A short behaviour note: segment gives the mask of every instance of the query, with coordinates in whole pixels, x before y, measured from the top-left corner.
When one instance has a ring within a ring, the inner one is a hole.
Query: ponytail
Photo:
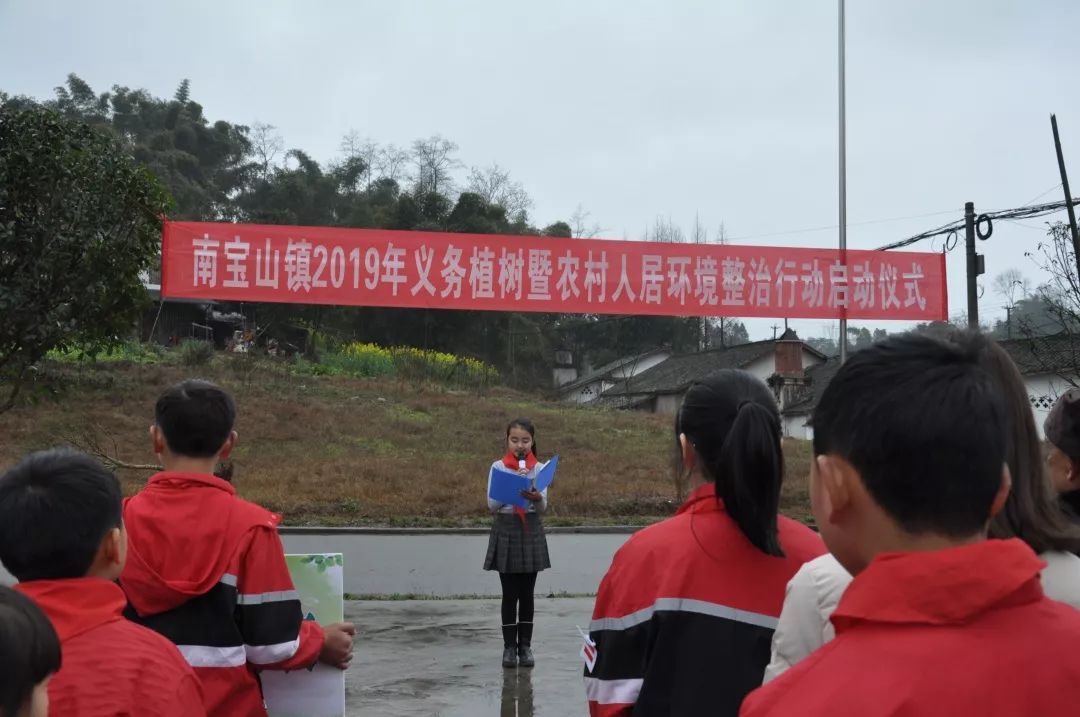
[[[784,556],[778,537],[778,514],[780,490],[784,472],[784,464],[778,419],[768,408],[754,401],[748,401],[740,404],[730,430],[724,439],[713,465],[707,467],[715,478],[717,496],[723,500],[725,509],[751,543],[766,554],[778,557]]]
[[[769,556],[784,557],[778,534],[778,510],[784,470],[779,413],[774,396],[764,382],[744,370],[726,369],[714,373],[695,385],[687,392],[676,420],[676,435],[685,434],[692,445],[707,478],[715,483],[716,498],[723,501],[725,511],[735,522],[750,543]]]

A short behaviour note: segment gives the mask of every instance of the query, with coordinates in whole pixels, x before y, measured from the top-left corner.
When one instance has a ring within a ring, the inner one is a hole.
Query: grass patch
[[[488,466],[502,454],[506,422],[521,415],[535,420],[541,457],[559,453],[562,459],[545,522],[551,526],[601,525],[644,525],[671,515],[679,504],[670,464],[673,447],[670,416],[595,409],[542,400],[500,386],[482,394],[444,390],[383,377],[297,375],[291,362],[233,354],[217,354],[211,363],[190,369],[172,358],[155,363],[60,360],[46,362],[41,368],[61,386],[51,398],[0,414],[0,466],[11,464],[30,451],[53,446],[92,432],[113,457],[133,464],[155,463],[147,433],[157,396],[170,385],[192,376],[215,381],[233,393],[237,403],[239,441],[234,456],[234,483],[241,495],[284,515],[286,524],[391,527],[473,527],[490,525],[485,492]],[[805,478],[810,464],[809,443],[785,440],[788,477],[780,500],[784,513],[806,521],[809,515]],[[139,490],[150,473],[145,471],[122,470],[118,473],[127,495]]]

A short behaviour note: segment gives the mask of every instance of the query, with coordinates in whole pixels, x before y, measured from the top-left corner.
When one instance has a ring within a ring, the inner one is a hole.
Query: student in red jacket
[[[48,619],[31,600],[17,591],[0,585],[0,671],[3,675],[0,685],[0,717],[48,717],[49,708],[48,687],[51,676],[59,670],[61,665],[61,646],[55,631]]]
[[[600,586],[590,628],[591,645],[584,647],[588,658],[585,673],[586,692],[592,717],[735,715],[745,695],[760,684],[770,656],[770,640],[781,609],[786,585],[803,563],[825,552],[822,542],[809,528],[777,514],[784,469],[780,418],[773,394],[761,380],[742,370],[722,370],[689,388],[676,419],[675,435],[680,449],[681,464],[689,474],[691,493],[676,516],[637,532],[617,553]]]
[[[986,540],[988,522],[1004,506],[1011,482],[1006,464],[1007,414],[1003,396],[979,360],[980,342],[974,337],[946,342],[914,334],[891,338],[854,354],[827,386],[815,410],[810,502],[825,541],[840,563],[855,576],[831,617],[837,638],[745,700],[742,716],[768,715],[970,715],[1010,717],[1076,714],[1080,698],[1080,611],[1044,597],[1038,574],[1045,565],[1021,539]]]
[[[117,479],[90,456],[62,449],[33,453],[0,477],[0,561],[20,582],[15,588],[33,600],[50,620],[61,642],[63,665],[48,685],[51,714],[78,717],[112,717],[116,715],[181,717],[205,715],[199,682],[174,645],[150,630],[123,619],[126,598],[115,582],[124,565],[127,539],[121,519],[121,490]]]
[[[193,667],[202,684],[208,714],[212,717],[266,717],[258,676],[258,671],[306,669],[319,660],[344,670],[351,662],[353,626],[345,622],[325,627],[304,619],[276,528],[280,517],[237,497],[232,484],[212,475],[217,462],[228,457],[236,441],[234,403],[228,394],[211,383],[190,380],[168,389],[157,401],[151,435],[153,447],[165,470],[151,477],[142,492],[125,501],[123,517],[130,537],[129,559],[120,581],[130,603],[128,617],[169,638]]]

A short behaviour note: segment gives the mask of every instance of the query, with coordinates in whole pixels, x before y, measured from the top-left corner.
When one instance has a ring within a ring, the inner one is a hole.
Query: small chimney
[[[578,378],[578,373],[573,364],[572,354],[569,350],[559,349],[554,352],[553,373],[553,382],[556,389],[574,381]]]
[[[775,343],[775,373],[784,378],[801,379],[805,376],[802,362],[803,344],[794,330],[788,329]]]

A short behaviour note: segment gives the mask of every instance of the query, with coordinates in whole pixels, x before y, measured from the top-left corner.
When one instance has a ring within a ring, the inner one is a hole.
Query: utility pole
[[[1069,186],[1056,119],[1056,115],[1051,114],[1051,121],[1059,170],[1066,199],[1066,204],[1075,258],[1078,274],[1080,280],[1080,235],[1078,231],[1073,202]]]
[[[974,206],[973,202],[965,202],[965,225],[967,272],[967,308],[969,328],[978,330],[979,326],[978,307],[977,276],[983,273],[984,269],[983,257],[976,252],[976,224]]]
[[[773,340],[777,340],[777,332],[780,327],[779,326],[774,324],[771,328],[772,328],[773,332]]]
[[[846,266],[846,123],[845,96],[845,0],[838,0],[838,60],[839,140],[839,245],[841,262]],[[847,356],[847,323],[846,310],[842,310],[840,324],[841,341],[840,346],[840,363],[845,363]]]

